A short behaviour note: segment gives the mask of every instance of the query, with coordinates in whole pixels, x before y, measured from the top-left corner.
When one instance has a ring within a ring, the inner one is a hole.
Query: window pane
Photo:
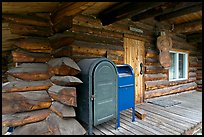
[[[176,79],[176,53],[170,53],[171,58],[172,62],[171,66],[169,70],[169,79],[172,80],[172,79]]]
[[[184,65],[185,61],[184,54],[179,54],[179,78],[185,78],[185,71],[184,73],[185,69],[185,63]]]

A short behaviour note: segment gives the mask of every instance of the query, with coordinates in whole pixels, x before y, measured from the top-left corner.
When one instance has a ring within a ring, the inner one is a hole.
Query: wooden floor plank
[[[164,110],[163,107],[157,106],[158,105],[153,105],[149,103],[145,103],[147,104],[143,104],[143,107],[145,107],[149,109],[153,109],[159,111],[160,113],[164,113],[164,114],[168,115],[177,119],[180,119],[184,121],[192,124],[196,124],[197,121],[194,120],[186,117],[181,116],[177,114],[172,113]]]
[[[144,121],[144,123],[142,124],[149,125],[149,127],[152,127],[150,128],[157,130],[155,131],[159,131],[159,132],[164,134],[165,135],[173,135],[173,133],[168,131],[165,129],[162,128],[166,128],[164,126],[160,125],[157,123],[152,122],[147,119],[146,119],[142,121]],[[129,111],[129,114],[127,110],[126,113],[125,111],[126,115],[130,115],[131,114]],[[140,119],[136,120],[139,121],[139,120]]]
[[[151,125],[149,125],[143,121],[139,119],[138,120],[137,118],[135,123],[132,123],[140,128],[137,129],[140,130],[142,132],[148,132],[145,134],[149,135],[154,134],[161,135],[165,135],[163,133],[159,132],[159,131],[152,128]],[[128,117],[125,119],[129,119],[130,118],[129,115],[125,114],[122,114],[126,117]]]
[[[169,107],[163,107],[156,105],[148,103],[137,104],[135,107],[144,111],[148,113],[147,114],[146,119],[142,120],[136,118],[136,122],[132,122],[132,110],[130,109],[121,112],[120,119],[120,128],[115,130],[116,126],[115,120],[111,120],[95,127],[94,126],[93,133],[96,135],[175,135],[188,134],[192,134],[194,130],[201,127],[202,121],[202,92],[191,91],[188,93],[180,93],[173,95],[166,96],[153,98],[153,100],[169,98],[170,99],[181,102],[182,103]]]
[[[160,115],[169,119],[171,119],[178,122],[183,124],[187,127],[190,127],[194,125],[188,122],[184,121],[183,120],[178,118],[173,115],[173,116],[168,113],[164,113],[160,111],[157,109],[153,109],[148,107],[142,106],[138,105],[140,106],[136,106],[147,111],[149,111],[155,114]]]

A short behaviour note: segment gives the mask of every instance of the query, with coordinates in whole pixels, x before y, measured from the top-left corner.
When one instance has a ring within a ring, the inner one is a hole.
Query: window
[[[171,81],[178,80],[182,80],[187,79],[188,67],[188,55],[187,53],[181,52],[170,51],[170,55],[172,60],[172,62],[171,66],[169,70],[169,80]]]

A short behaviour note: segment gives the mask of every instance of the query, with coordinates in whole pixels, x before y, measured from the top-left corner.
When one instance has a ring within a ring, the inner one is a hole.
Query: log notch
[[[16,34],[26,36],[35,36],[44,37],[48,37],[53,35],[53,32],[51,28],[49,27],[36,26],[24,25],[20,24],[10,23],[9,26],[10,30],[12,34]]]
[[[46,120],[44,120],[42,121],[33,123],[27,124],[23,126],[16,127],[13,133],[11,134],[14,135],[54,135],[52,130],[50,130],[48,123],[47,124]]]
[[[29,37],[25,39],[22,39],[18,41],[15,43],[13,44],[17,47],[31,52],[40,52],[51,53],[52,49],[49,42],[48,38],[34,37]]]
[[[30,81],[16,80],[18,81],[13,81],[8,83],[8,84],[2,86],[2,92],[17,92],[37,90],[48,90],[50,86],[51,88],[52,84],[50,81],[51,80],[39,81]]]
[[[73,118],[69,118],[63,119],[59,117],[59,116],[54,113],[51,113],[47,119],[48,124],[51,130],[52,132],[53,130],[54,135],[84,135],[86,133],[85,129],[81,126],[79,122]]]
[[[22,63],[23,62],[44,62],[42,63],[47,62],[52,58],[50,54],[48,53],[33,53],[25,51],[12,51],[13,61],[14,62]]]
[[[75,117],[76,115],[74,108],[70,106],[65,105],[61,103],[55,101],[54,104],[53,102],[50,108],[52,111],[62,118],[71,117]]]
[[[48,62],[49,68],[49,72],[56,75],[64,75],[62,76],[69,75],[76,75],[81,71],[77,64],[70,58],[68,57],[63,57],[59,58],[52,59]]]
[[[73,106],[75,107],[77,106],[76,97],[76,88],[74,87],[66,87],[55,85],[51,86],[48,90],[48,94],[49,92],[50,97],[57,101],[69,106]]]
[[[50,110],[48,109],[44,109],[40,110],[37,110],[29,112],[18,113],[7,115],[3,115],[2,118],[2,126],[11,127],[21,126],[27,124],[36,122],[41,121],[45,119],[49,116],[50,112]]]
[[[78,2],[76,3],[72,2],[68,2],[70,3],[63,4],[58,7],[51,15],[51,20],[53,24],[53,30],[56,32],[62,32],[66,30],[71,28],[72,26],[72,19],[78,14],[79,14],[94,4],[96,3],[94,2]]]
[[[36,16],[25,14],[3,14],[2,17],[5,21],[13,23],[28,25],[39,26],[45,27],[49,27],[51,24],[51,22],[47,19],[42,17]]]
[[[76,86],[84,82],[81,81],[81,80],[76,77],[72,76],[52,76],[50,79],[54,84],[62,86]]]
[[[25,80],[46,80],[48,79],[53,75],[49,74],[48,69],[48,65],[43,63],[23,63],[18,66],[19,67],[13,68],[7,71],[8,74],[17,78],[19,78]]]
[[[7,92],[2,93],[2,114],[10,114],[18,112],[22,112],[36,110],[45,108],[49,108],[51,104],[51,100],[46,90],[43,90],[39,91],[34,91],[24,92],[6,93]]]

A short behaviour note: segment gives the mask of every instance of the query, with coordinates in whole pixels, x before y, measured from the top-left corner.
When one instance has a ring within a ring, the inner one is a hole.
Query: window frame
[[[170,81],[174,81],[187,80],[188,79],[189,65],[189,52],[187,51],[182,51],[174,50],[170,50],[169,53],[175,53],[176,55],[176,73],[175,71],[176,75],[176,79],[170,79],[170,68],[168,71],[168,80]],[[178,71],[179,73],[179,54],[184,54],[185,56],[185,77],[183,78],[179,78]]]

